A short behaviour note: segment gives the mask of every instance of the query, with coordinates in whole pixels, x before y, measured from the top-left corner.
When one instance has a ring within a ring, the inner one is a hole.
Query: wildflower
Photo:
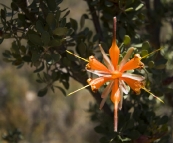
[[[114,17],[113,32],[113,37],[112,44],[109,50],[110,59],[107,55],[100,44],[99,45],[100,50],[103,56],[104,64],[103,64],[97,60],[94,56],[90,56],[88,60],[82,58],[76,55],[75,56],[84,60],[88,62],[86,66],[87,71],[97,75],[100,77],[93,79],[89,78],[87,81],[88,85],[78,90],[76,91],[78,91],[86,87],[91,86],[91,88],[94,92],[98,90],[101,86],[107,82],[110,82],[104,90],[101,96],[102,100],[100,104],[100,110],[104,105],[106,100],[110,92],[111,92],[111,100],[114,104],[114,131],[117,132],[118,124],[118,107],[121,111],[123,99],[123,93],[128,94],[131,87],[136,93],[136,94],[140,94],[140,90],[143,89],[158,99],[163,102],[162,100],[154,95],[145,88],[143,82],[145,78],[143,76],[126,72],[127,71],[129,70],[140,69],[144,67],[144,64],[140,60],[144,57],[141,58],[139,54],[135,54],[133,58],[130,61],[129,59],[134,49],[133,47],[129,48],[126,54],[120,62],[119,61],[119,57],[120,51],[117,45],[116,40],[116,17]],[[67,52],[71,54],[73,54],[68,51]],[[75,92],[73,92],[69,94],[73,94]]]
[[[127,84],[138,94],[140,94],[140,90],[143,86],[143,82],[141,82],[145,79],[143,76],[129,73],[125,72],[128,70],[132,70],[137,68],[141,68],[145,65],[140,61],[142,59],[141,58],[139,54],[135,54],[133,59],[129,61],[128,61],[134,49],[135,48],[130,48],[127,52],[127,53],[121,61],[119,64],[119,55],[120,51],[116,43],[116,17],[114,17],[114,29],[112,45],[110,49],[109,50],[110,60],[109,58],[106,54],[101,46],[102,45],[99,45],[101,53],[102,53],[105,65],[104,65],[97,60],[94,56],[90,56],[89,58],[89,62],[86,66],[87,71],[88,71],[95,74],[99,76],[98,78],[94,79],[89,78],[88,80],[87,80],[93,91],[95,91],[99,89],[103,84],[109,81],[109,83],[105,89],[104,90],[101,96],[103,98],[101,103],[100,105],[100,109],[102,108],[106,100],[106,99],[110,92],[111,92],[111,99],[114,104],[114,131],[117,131],[118,115],[118,106],[120,110],[122,108],[123,94],[123,93],[128,94],[129,90],[130,90],[128,86],[125,84]]]

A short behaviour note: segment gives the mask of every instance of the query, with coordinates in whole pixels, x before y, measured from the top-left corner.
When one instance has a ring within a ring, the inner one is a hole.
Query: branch
[[[98,15],[97,15],[95,7],[90,4],[92,1],[93,0],[86,0],[87,4],[88,4],[89,10],[91,13],[92,19],[96,32],[99,36],[99,41],[104,41],[104,38],[102,30],[100,24]]]
[[[161,48],[160,47],[160,38],[161,22],[161,18],[159,17],[154,16],[156,15],[155,13],[159,12],[161,5],[161,4],[160,0],[154,0],[153,6],[154,4],[154,9],[151,9],[150,2],[150,0],[144,0],[146,7],[147,13],[148,23],[150,24],[147,24],[146,29],[151,36],[150,35],[150,40],[151,46],[155,49]]]

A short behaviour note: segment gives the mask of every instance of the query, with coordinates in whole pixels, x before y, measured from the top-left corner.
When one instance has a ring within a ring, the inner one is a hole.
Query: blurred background
[[[25,64],[23,68],[18,69],[10,64],[5,63],[2,56],[0,56],[0,135],[4,136],[9,133],[19,135],[21,130],[23,136],[21,142],[22,143],[28,143],[26,142],[35,143],[72,143],[76,142],[80,143],[94,143],[98,142],[99,136],[94,130],[93,127],[97,125],[90,120],[90,115],[88,111],[90,103],[94,103],[95,101],[92,97],[87,90],[83,90],[71,96],[66,97],[57,89],[54,94],[51,90],[45,97],[38,97],[37,95],[38,89],[41,89],[40,85],[36,81],[36,74],[33,74],[33,70],[29,65]],[[73,1],[66,0],[59,6],[62,6],[62,9],[69,7],[70,11],[70,17],[77,19],[80,19],[82,13],[86,12],[87,6],[84,1],[73,0]],[[5,49],[9,49],[13,40],[8,39],[3,42],[0,46],[0,53],[2,53]],[[82,86],[71,78],[71,87],[68,92],[71,92],[81,87]],[[10,7],[11,1],[0,0],[0,2]],[[60,82],[55,84],[61,86]],[[4,141],[0,138],[0,143]],[[25,41],[22,43],[25,44]],[[78,9],[77,11],[74,9]]]
[[[28,65],[26,63],[22,69],[18,69],[10,64],[5,63],[2,56],[0,56],[0,134],[2,137],[6,137],[6,135],[15,135],[21,138],[21,143],[90,143],[98,143],[99,141],[100,135],[95,132],[93,128],[97,125],[90,120],[89,105],[95,103],[95,101],[92,97],[87,90],[83,90],[71,96],[66,97],[57,89],[54,94],[51,91],[45,96],[41,98],[37,96],[38,89],[42,88],[36,81],[36,74],[33,74],[33,69]],[[167,52],[171,45],[166,43],[172,38],[173,33],[172,26],[169,22],[163,21],[162,24],[162,28],[160,36],[161,42],[165,44],[165,49],[160,52],[169,60],[167,64],[167,73],[171,78],[173,75],[172,71],[173,67],[172,65],[173,59],[173,51]],[[60,6],[63,8],[61,9],[69,7],[70,11],[69,17],[80,20],[81,16],[81,13],[85,13],[87,9],[87,4],[82,0],[81,1],[77,0],[65,0]],[[166,104],[161,107],[157,107],[156,114],[161,115],[167,114],[170,118],[170,127],[172,127],[172,106]],[[0,53],[2,53],[5,49],[9,49],[13,40],[5,40],[0,46]],[[77,89],[82,86],[72,79],[70,81],[71,86],[68,93]],[[0,2],[10,7],[11,1],[0,0]],[[87,20],[86,23],[92,28],[93,26],[91,21]],[[6,142],[1,138],[0,139],[0,143]],[[168,86],[172,88],[173,84],[171,84]],[[57,82],[57,85],[61,86],[61,84]],[[22,42],[25,44],[25,41]]]

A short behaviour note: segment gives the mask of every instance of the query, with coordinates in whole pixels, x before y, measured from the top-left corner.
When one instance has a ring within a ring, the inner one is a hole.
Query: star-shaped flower
[[[126,54],[120,62],[119,59],[120,51],[119,49],[116,42],[116,17],[114,17],[113,20],[113,37],[112,44],[109,50],[109,53],[110,59],[107,55],[100,44],[99,45],[100,50],[103,56],[104,64],[103,64],[97,60],[94,56],[90,56],[88,61],[87,60],[76,55],[68,51],[67,52],[89,63],[86,66],[87,71],[88,71],[99,76],[98,78],[93,79],[89,78],[87,81],[88,85],[69,94],[70,95],[76,92],[89,86],[91,86],[91,87],[93,91],[97,91],[101,86],[108,82],[110,83],[107,86],[104,90],[101,96],[103,98],[101,103],[100,105],[100,109],[103,107],[106,100],[110,92],[111,92],[111,100],[114,104],[114,131],[118,132],[117,131],[118,125],[118,107],[121,111],[123,99],[123,93],[128,94],[130,89],[130,88],[136,92],[136,94],[140,94],[140,90],[143,89],[150,94],[155,97],[162,102],[164,102],[162,100],[153,94],[148,90],[145,88],[143,82],[145,78],[142,76],[137,74],[133,74],[126,71],[137,69],[140,69],[144,67],[144,65],[141,61],[141,59],[145,57],[141,58],[139,54],[135,54],[133,58],[129,60],[132,53],[134,49],[133,47],[129,48]],[[161,49],[154,51],[155,52],[159,50]]]
[[[101,96],[103,98],[101,103],[100,105],[100,109],[102,108],[106,100],[106,99],[110,92],[111,92],[111,99],[114,104],[114,131],[117,131],[118,115],[118,106],[120,110],[122,108],[123,94],[123,93],[128,94],[130,89],[126,84],[127,84],[138,94],[140,94],[140,90],[143,86],[143,82],[141,82],[145,79],[143,76],[135,74],[127,73],[126,71],[135,69],[140,68],[141,68],[145,65],[141,62],[141,58],[139,54],[135,54],[134,56],[135,57],[130,60],[129,59],[134,49],[135,48],[129,48],[129,49],[124,57],[119,64],[119,57],[120,51],[116,43],[116,17],[114,17],[114,29],[112,45],[109,50],[110,60],[109,58],[106,54],[101,46],[102,45],[99,45],[101,53],[102,53],[105,65],[104,65],[97,60],[94,56],[90,56],[89,58],[89,62],[86,66],[86,69],[90,72],[95,74],[99,76],[98,78],[92,79],[90,78],[87,80],[93,91],[94,91],[98,90],[101,86],[107,82],[110,82],[104,90]]]

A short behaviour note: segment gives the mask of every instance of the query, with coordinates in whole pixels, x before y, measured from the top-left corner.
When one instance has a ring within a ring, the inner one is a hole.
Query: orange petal
[[[119,84],[119,80],[117,79],[116,78],[113,86],[112,89],[111,98],[111,100],[114,104],[117,100],[119,102],[120,101],[120,97]]]
[[[111,99],[114,104],[114,131],[117,132],[118,124],[118,105],[121,99],[121,96],[120,92],[119,85],[118,86],[119,80],[117,79],[116,78],[113,86],[111,95]]]
[[[119,58],[119,54],[120,52],[116,42],[116,17],[114,17],[113,20],[113,38],[111,48],[109,50],[109,54],[113,65],[115,70],[117,69],[118,62]]]
[[[118,62],[119,58],[119,54],[120,52],[118,47],[116,43],[116,39],[113,39],[112,45],[110,49],[109,50],[109,54],[113,65],[115,70],[117,69]]]
[[[141,82],[130,78],[122,77],[120,79],[125,81],[138,95],[140,92],[140,90],[142,86],[142,83]]]
[[[121,99],[120,91],[118,87],[120,86],[118,84],[119,80],[117,79],[116,78],[113,86],[111,95],[111,99],[114,104],[114,131],[117,132],[118,124],[118,105]]]
[[[98,70],[106,72],[110,73],[108,72],[110,72],[107,68],[106,66],[105,66],[97,60],[94,56],[90,56],[89,58],[89,62],[86,66],[87,69],[92,70]]]
[[[134,69],[139,68],[143,66],[143,63],[139,60],[141,60],[141,58],[139,54],[136,54],[133,59],[132,59],[125,64],[122,68],[120,72],[124,72],[125,71]]]
[[[95,91],[99,89],[104,83],[110,80],[110,78],[104,77],[100,77],[95,79],[91,80],[93,79],[88,79],[87,81],[89,85],[91,85],[92,90]]]

